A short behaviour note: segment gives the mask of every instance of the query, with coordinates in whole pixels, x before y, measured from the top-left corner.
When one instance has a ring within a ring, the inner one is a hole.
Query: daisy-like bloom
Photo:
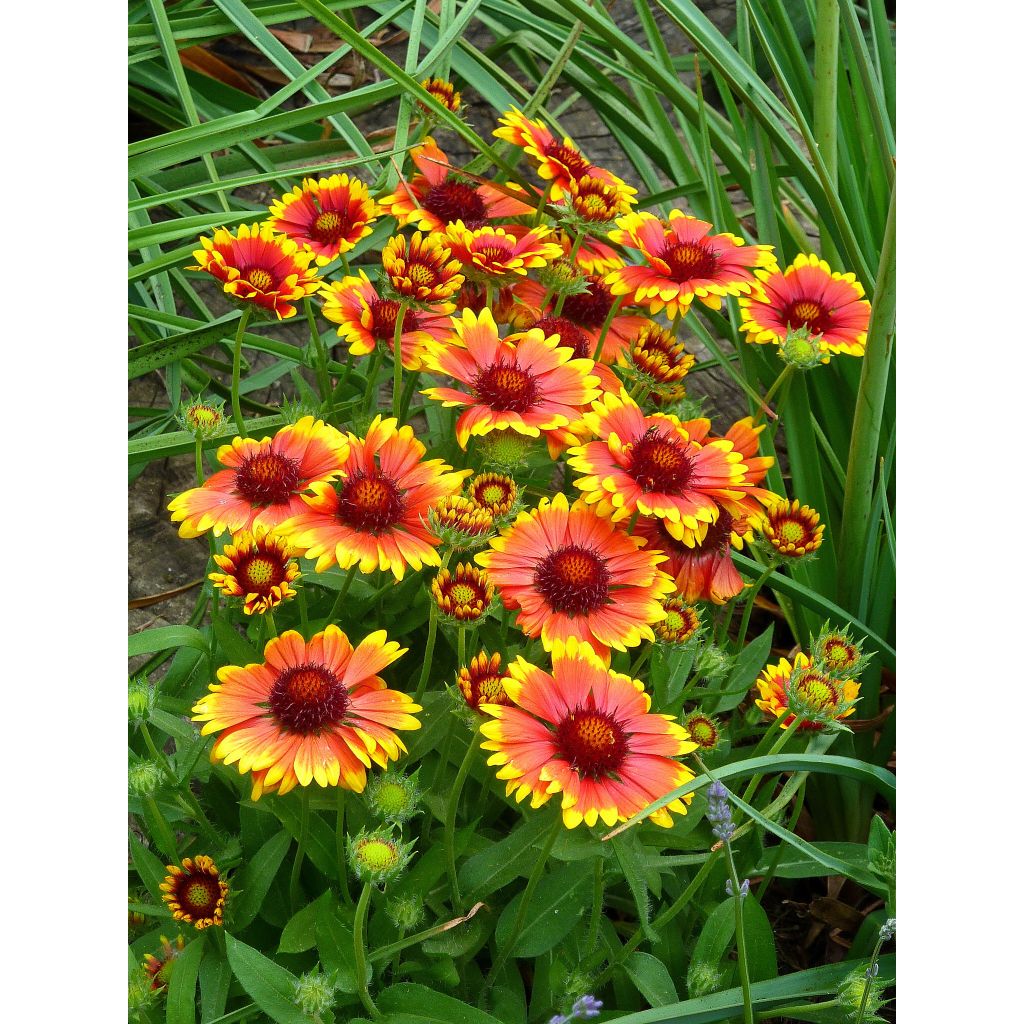
[[[293,240],[314,254],[318,265],[325,266],[340,255],[351,250],[363,238],[370,234],[379,211],[365,184],[360,180],[347,174],[335,174],[328,178],[304,179],[301,186],[284,195],[270,206],[268,222],[273,229]]]
[[[778,664],[766,667],[756,683],[760,697],[754,703],[770,717],[779,718],[786,715],[781,727],[789,728],[797,716],[790,711],[791,695],[793,703],[812,713],[817,720],[804,719],[799,726],[800,730],[821,730],[827,721],[849,717],[854,711],[853,704],[859,695],[860,683],[850,680],[842,681],[834,679],[816,669],[812,660],[801,652],[796,654],[793,664],[783,657]]]
[[[200,237],[202,248],[192,253],[198,263],[185,269],[205,271],[223,283],[224,292],[235,299],[256,306],[281,320],[294,316],[297,311],[296,303],[315,293],[321,287],[316,270],[309,267],[314,258],[313,252],[302,250],[294,240],[276,235],[269,224],[239,225],[237,237],[225,228],[218,229],[212,238]]]
[[[570,508],[564,493],[542,499],[538,508],[520,513],[514,524],[489,542],[491,549],[476,555],[476,562],[486,568],[507,609],[520,609],[517,624],[530,637],[540,636],[546,650],[557,649],[574,636],[589,642],[602,657],[609,657],[611,648],[623,650],[655,637],[651,625],[667,616],[660,601],[673,591],[671,579],[657,567],[666,557],[643,549],[644,541],[624,533],[578,501]]]
[[[243,597],[243,612],[248,615],[265,613],[295,595],[295,590],[290,586],[300,575],[299,569],[291,554],[287,540],[281,536],[268,533],[264,527],[256,526],[252,533],[244,531],[232,537],[232,542],[225,546],[223,554],[214,554],[213,558],[223,572],[209,574],[210,581],[228,597]]]
[[[594,223],[606,223],[628,214],[632,205],[636,203],[636,190],[617,179],[613,181],[586,173],[577,178],[570,178],[565,189],[565,203],[581,220]]]
[[[852,677],[861,673],[872,656],[864,653],[860,645],[851,638],[848,627],[834,630],[827,621],[822,630],[813,642],[811,649],[811,658],[818,664],[824,666],[830,676],[842,679]]]
[[[779,554],[791,558],[798,558],[818,550],[823,543],[824,525],[819,523],[820,519],[819,513],[809,506],[801,506],[799,500],[787,501],[783,499],[768,507],[762,529],[764,537]]]
[[[513,477],[495,473],[482,473],[472,478],[466,486],[466,491],[469,498],[481,508],[487,510],[496,521],[509,514],[516,505],[518,498],[518,487]]]
[[[172,912],[173,919],[192,924],[198,930],[211,926],[222,926],[224,904],[229,892],[229,886],[222,878],[213,860],[207,855],[199,855],[193,858],[187,857],[182,860],[181,866],[167,865],[168,873],[160,887],[164,901]]]
[[[362,270],[355,276],[350,276],[324,285],[320,294],[324,301],[322,312],[325,318],[338,325],[338,336],[349,343],[349,351],[356,356],[369,355],[379,346],[393,354],[395,331],[400,304],[399,300],[381,297]],[[421,369],[424,346],[431,339],[442,340],[451,334],[449,311],[453,308],[452,303],[442,303],[432,307],[407,308],[402,324],[401,347],[402,364],[407,370]]]
[[[211,759],[237,765],[241,774],[252,773],[252,800],[271,790],[283,795],[298,785],[340,786],[361,793],[366,783],[366,770],[374,763],[383,768],[407,749],[393,730],[415,730],[421,726],[414,714],[422,709],[403,693],[388,689],[379,672],[407,652],[381,630],[368,635],[354,650],[346,634],[332,624],[305,643],[298,632],[289,630],[267,643],[263,663],[220,668],[208,694],[193,707],[193,721],[205,723],[201,734],[221,733],[211,750]]]
[[[613,294],[635,293],[635,299],[657,314],[664,308],[669,318],[685,315],[695,297],[714,309],[721,307],[722,296],[749,294],[758,285],[752,270],[765,267],[775,268],[776,264],[771,245],[746,245],[742,239],[729,233],[712,234],[712,224],[672,209],[668,226],[648,212],[633,213],[619,219],[609,237],[614,241],[640,251],[647,266],[631,266],[612,271],[608,278]]]
[[[559,346],[558,337],[546,337],[540,329],[500,339],[492,313],[485,308],[478,317],[467,309],[460,318],[451,318],[461,345],[433,343],[428,348],[425,364],[432,372],[446,374],[467,387],[465,391],[447,387],[426,388],[421,394],[443,402],[446,407],[469,406],[456,423],[456,438],[464,450],[470,436],[507,428],[531,437],[539,437],[541,432],[568,425],[579,416],[579,409],[596,399],[598,378],[592,374],[593,361],[575,358],[571,349]]]
[[[570,320],[550,313],[526,325],[527,330],[539,329],[547,336],[557,335],[561,346],[570,348],[577,359],[591,359],[596,343],[596,339]],[[622,383],[605,363],[595,363],[592,372],[598,378],[600,391],[605,392],[610,390],[616,393],[621,389]],[[567,444],[576,444],[578,439],[573,433],[573,438]]]
[[[744,493],[736,488],[744,481],[742,456],[725,438],[701,444],[693,440],[677,418],[660,414],[646,416],[624,390],[619,397],[608,393],[582,417],[598,440],[570,450],[569,465],[585,475],[574,482],[589,503],[597,503],[598,512],[616,521],[628,518],[638,511],[642,516],[657,516],[692,532],[718,518],[718,498],[741,498]]]
[[[753,342],[783,344],[790,332],[806,327],[811,336],[821,341],[832,354],[863,355],[871,308],[864,296],[864,290],[852,273],[843,274],[831,271],[828,264],[813,254],[800,254],[785,271],[757,272],[761,286],[739,301],[742,322],[739,329],[747,332],[747,340]]]
[[[652,321],[648,321],[638,332],[633,340],[627,356],[627,372],[641,382],[655,394],[663,398],[678,398],[685,394],[684,379],[695,362],[695,356],[686,351],[683,342],[677,340],[672,333]]]
[[[678,597],[671,597],[663,603],[666,614],[665,618],[654,624],[654,631],[658,640],[667,644],[684,644],[696,634],[701,624],[700,616],[696,609]]]
[[[468,230],[475,230],[498,218],[521,216],[532,213],[533,207],[488,184],[475,184],[456,177],[446,154],[428,137],[423,144],[411,151],[412,160],[419,172],[407,182],[400,182],[394,192],[378,200],[380,207],[395,217],[401,227],[416,226],[423,231],[444,231],[447,226],[460,220]]]
[[[718,746],[721,739],[721,729],[719,723],[714,717],[698,712],[693,712],[684,720],[684,727],[703,754],[714,751]]]
[[[461,95],[450,81],[435,76],[421,81],[420,85],[443,106],[453,113],[457,113],[461,106]],[[428,113],[433,113],[421,103],[421,109]]]
[[[472,230],[460,219],[448,225],[442,238],[451,248],[452,256],[461,263],[464,273],[480,282],[507,283],[509,278],[526,276],[528,269],[542,267],[562,255],[562,246],[555,241],[544,241],[551,233],[551,229],[544,226],[528,228],[516,225],[498,226],[486,226]]]
[[[167,988],[175,959],[181,955],[185,945],[183,936],[179,935],[173,943],[164,936],[160,936],[160,950],[155,954],[149,953],[145,954],[143,967],[151,980],[151,990],[155,992],[161,991]]]
[[[494,527],[494,516],[490,510],[476,503],[471,497],[456,494],[441,498],[429,511],[429,522],[431,530],[448,546],[458,550],[465,550],[480,546],[491,533]]]
[[[180,522],[179,535],[185,538],[197,537],[209,530],[219,537],[225,530],[234,534],[261,526],[270,530],[305,508],[300,495],[314,483],[330,480],[339,474],[349,453],[347,437],[329,425],[308,416],[281,429],[274,437],[261,440],[237,437],[217,450],[217,459],[224,469],[213,474],[201,486],[184,492],[171,501],[168,507],[173,522]]]
[[[317,560],[315,571],[320,572],[336,563],[344,570],[358,564],[360,572],[390,571],[401,581],[408,565],[418,572],[424,566],[441,564],[435,548],[441,543],[426,524],[429,509],[441,498],[458,492],[471,470],[454,471],[440,459],[422,461],[426,450],[409,425],[399,427],[396,419],[377,416],[363,439],[349,433],[349,454],[342,467],[342,478],[335,483],[313,483],[311,495],[303,496],[304,507],[284,527],[291,545],[306,557]]]
[[[497,705],[507,705],[511,703],[503,685],[507,674],[503,671],[501,655],[496,652],[488,657],[486,651],[481,651],[465,666],[460,667],[456,682],[468,706],[480,714],[480,704]]]
[[[467,563],[458,563],[453,572],[443,567],[432,582],[431,591],[434,601],[442,614],[461,623],[475,622],[483,617],[493,602],[494,588],[486,573]]]
[[[464,281],[459,260],[452,258],[452,249],[446,244],[445,236],[434,234],[424,236],[417,231],[410,240],[400,235],[392,236],[381,252],[381,262],[395,292],[408,300],[429,305],[448,301],[456,294]]]
[[[494,751],[487,764],[502,766],[496,776],[506,781],[506,793],[520,801],[530,794],[532,807],[539,807],[560,792],[562,821],[569,828],[600,821],[609,826],[625,820],[695,777],[691,771],[674,759],[698,747],[672,716],[650,713],[650,698],[640,681],[608,669],[589,644],[570,637],[565,647],[554,652],[550,674],[520,658],[510,665],[504,686],[513,706],[482,704],[480,709],[495,720],[482,725],[482,749]],[[691,797],[682,797],[651,815],[651,821],[666,828],[672,826],[671,812],[684,814]]]

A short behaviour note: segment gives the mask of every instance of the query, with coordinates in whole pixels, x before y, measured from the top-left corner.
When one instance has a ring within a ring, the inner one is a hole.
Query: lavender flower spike
[[[712,825],[712,831],[716,838],[723,842],[727,842],[732,836],[735,830],[731,812],[728,801],[728,791],[720,781],[715,780],[708,789],[708,800],[707,819]]]
[[[603,1002],[590,995],[584,995],[577,1000],[573,1005],[572,1010],[572,1015],[581,1019],[591,1019],[598,1016],[603,1006]]]

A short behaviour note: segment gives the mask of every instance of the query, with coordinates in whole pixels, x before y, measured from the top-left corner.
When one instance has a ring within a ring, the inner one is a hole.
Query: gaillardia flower
[[[682,530],[696,531],[701,523],[708,524],[718,518],[718,498],[742,498],[740,487],[744,478],[742,456],[728,440],[720,439],[701,444],[693,440],[677,418],[660,414],[646,416],[623,389],[620,396],[606,394],[583,415],[584,422],[598,439],[570,450],[569,465],[585,475],[574,482],[589,503],[596,503],[598,513],[617,521],[628,518],[636,512],[665,519]]]
[[[689,714],[684,722],[684,726],[692,739],[704,755],[713,751],[719,746],[721,738],[721,728],[719,722],[713,717],[702,713],[697,710]]]
[[[472,230],[460,219],[448,225],[442,237],[451,248],[453,257],[461,262],[463,273],[480,282],[505,282],[514,277],[525,277],[528,269],[541,267],[563,255],[560,243],[545,240],[552,230],[543,226],[528,228],[516,225],[482,227]]]
[[[243,531],[232,537],[232,542],[224,547],[223,554],[213,554],[214,561],[223,572],[209,574],[210,581],[227,596],[243,599],[244,614],[261,614],[272,609],[297,593],[290,585],[300,576],[299,567],[292,557],[287,540],[282,536],[267,533],[264,527],[256,526],[252,533]]]
[[[460,262],[452,257],[452,250],[445,242],[444,235],[432,234],[425,236],[416,231],[410,240],[401,235],[392,236],[381,252],[381,263],[395,293],[412,302],[429,305],[448,301],[457,293],[464,280]]]
[[[461,95],[450,81],[436,77],[423,80],[420,84],[424,90],[437,100],[443,106],[453,113],[457,113],[461,106]],[[426,112],[432,115],[432,112],[421,102],[420,107]]]
[[[165,990],[168,986],[175,959],[181,955],[185,945],[183,937],[179,934],[173,944],[164,936],[160,936],[160,949],[156,954],[148,953],[144,956],[144,968],[151,980],[151,990],[157,992]]]
[[[325,266],[341,254],[349,251],[363,238],[370,234],[379,212],[366,185],[358,179],[345,174],[335,174],[328,178],[304,179],[301,185],[274,202],[269,209],[269,225],[276,231],[295,241],[314,254],[318,265]]]
[[[482,651],[471,659],[468,665],[460,667],[456,681],[460,691],[468,707],[480,713],[480,704],[507,705],[511,703],[505,691],[504,682],[506,675],[502,668],[501,654],[496,652],[488,657],[486,651]]]
[[[438,608],[443,615],[456,621],[460,624],[475,622],[483,617],[493,602],[494,588],[485,572],[467,563],[457,563],[454,572],[444,567],[440,570],[431,585],[431,593]]]
[[[199,264],[185,269],[205,271],[222,282],[225,293],[242,302],[255,305],[280,320],[292,317],[297,312],[296,303],[316,292],[321,285],[315,270],[309,268],[315,254],[300,249],[297,242],[277,235],[268,224],[242,225],[238,228],[237,237],[225,228],[218,229],[212,238],[200,237],[202,248],[192,252]]]
[[[602,657],[609,657],[611,648],[623,650],[655,637],[650,625],[666,617],[660,600],[672,592],[672,581],[657,567],[666,556],[641,548],[644,542],[619,530],[578,501],[570,508],[565,495],[559,494],[552,500],[544,497],[537,509],[521,512],[515,523],[489,542],[490,549],[475,556],[478,564],[484,566],[507,608],[521,610],[516,623],[530,637],[540,636],[546,650],[558,649],[574,636],[591,644]]]
[[[388,689],[378,673],[406,653],[381,630],[368,635],[354,650],[346,634],[332,624],[306,642],[297,631],[288,631],[267,643],[263,663],[220,668],[208,694],[193,707],[193,721],[205,723],[201,734],[221,733],[211,750],[211,759],[237,765],[241,774],[252,772],[252,800],[271,790],[283,795],[298,785],[340,786],[361,793],[366,783],[366,770],[373,763],[385,767],[407,749],[393,730],[415,730],[421,726],[414,714],[422,709],[404,693]]]
[[[606,223],[629,213],[631,207],[635,202],[636,190],[618,180],[610,181],[604,178],[587,173],[577,178],[571,178],[567,184],[565,199],[566,204],[578,218],[586,222],[597,223]]]
[[[757,282],[752,271],[757,268],[777,266],[770,245],[746,245],[740,237],[727,233],[711,234],[713,225],[672,209],[668,226],[648,212],[632,213],[616,221],[617,228],[608,235],[614,241],[640,251],[647,265],[623,267],[610,273],[607,279],[613,294],[635,293],[635,300],[657,313],[664,309],[670,319],[686,313],[695,297],[716,310],[724,297],[747,294],[756,288]]]
[[[422,145],[413,149],[410,155],[419,172],[407,182],[399,182],[394,192],[378,200],[381,209],[395,217],[401,227],[415,226],[424,231],[444,231],[447,226],[458,221],[471,231],[484,227],[488,222],[500,218],[520,216],[533,213],[532,207],[489,184],[477,184],[462,180],[453,174],[449,159],[429,136]]]
[[[762,530],[764,537],[779,554],[791,558],[798,558],[818,550],[822,545],[825,526],[820,523],[819,513],[808,506],[801,506],[799,500],[788,501],[781,499],[766,509]]]
[[[471,497],[455,494],[440,498],[429,511],[429,524],[432,531],[447,545],[456,550],[466,550],[481,546],[494,529],[494,517],[490,510],[478,504]]]
[[[500,339],[492,313],[485,308],[478,317],[467,309],[460,318],[451,319],[462,345],[433,343],[429,346],[425,362],[431,372],[447,374],[466,386],[465,391],[447,387],[425,388],[423,395],[443,402],[446,407],[469,406],[456,423],[456,438],[464,449],[470,436],[507,428],[535,438],[543,431],[566,426],[579,417],[579,408],[590,403],[598,394],[592,360],[574,358],[573,350],[560,346],[557,337],[547,337],[538,329]]]
[[[850,680],[836,680],[820,670],[807,656],[801,652],[796,654],[793,664],[783,657],[777,664],[766,667],[756,683],[760,697],[754,703],[770,717],[779,718],[786,715],[781,727],[789,728],[797,716],[790,711],[790,703],[813,715],[813,719],[805,717],[799,726],[799,730],[821,730],[826,721],[845,718],[852,715],[860,687],[860,683]]]
[[[393,356],[395,331],[401,301],[382,297],[361,269],[358,274],[325,284],[320,293],[324,301],[322,312],[326,319],[338,325],[338,336],[349,343],[349,351],[356,356],[369,355],[379,346]],[[407,308],[402,322],[401,345],[402,364],[408,370],[420,370],[425,346],[430,339],[441,340],[451,335],[451,322],[447,313],[453,308],[451,303],[442,303],[431,307]]]
[[[678,597],[671,597],[663,603],[666,614],[665,618],[654,624],[654,631],[658,640],[663,643],[677,645],[686,643],[697,633],[701,624],[700,616],[696,609]]]
[[[650,699],[640,681],[608,669],[588,644],[570,636],[564,648],[554,651],[550,674],[520,658],[510,665],[504,687],[513,706],[482,704],[480,709],[495,720],[482,725],[482,749],[494,751],[487,764],[502,766],[496,776],[506,781],[506,792],[520,801],[530,794],[532,807],[539,807],[560,792],[563,824],[572,829],[582,822],[592,827],[599,819],[608,826],[625,820],[692,779],[695,774],[673,759],[694,750],[697,746],[671,716],[650,713]],[[657,825],[671,827],[671,812],[685,814],[689,796],[673,801],[650,816]]]
[[[333,427],[307,415],[294,424],[283,427],[274,437],[261,440],[237,437],[217,450],[217,459],[225,469],[211,475],[202,486],[185,491],[172,500],[168,507],[173,522],[180,522],[179,535],[185,538],[197,537],[209,530],[219,537],[225,530],[233,534],[260,526],[270,530],[305,508],[300,496],[312,483],[330,480],[340,473],[350,449],[346,437]]]
[[[751,342],[783,344],[789,332],[807,327],[810,336],[824,343],[830,353],[863,356],[871,308],[864,296],[864,290],[852,273],[843,274],[831,271],[828,264],[813,254],[800,254],[786,270],[757,271],[761,286],[739,301],[742,322],[740,328]]]
[[[508,515],[515,508],[518,498],[518,487],[513,477],[495,473],[481,473],[471,479],[466,486],[466,495],[481,508],[487,510],[496,521]]]
[[[224,904],[229,892],[229,886],[221,877],[218,868],[209,856],[199,855],[193,858],[187,857],[182,860],[181,866],[167,865],[168,873],[160,887],[164,901],[172,912],[173,919],[189,923],[200,930],[210,926],[222,926]]]
[[[811,659],[824,668],[830,676],[839,679],[851,678],[861,674],[873,656],[864,652],[861,645],[854,641],[850,634],[848,625],[841,629],[833,628],[827,620],[817,637],[813,640],[811,648]]]
[[[339,481],[313,483],[313,494],[304,496],[303,508],[283,528],[292,546],[306,557],[317,560],[315,571],[320,572],[336,563],[344,570],[358,564],[360,572],[390,571],[401,581],[408,565],[418,571],[425,565],[441,564],[435,548],[441,543],[426,524],[430,507],[442,497],[458,492],[472,469],[454,471],[440,459],[422,461],[426,450],[409,424],[399,428],[396,419],[377,416],[364,439],[348,434],[350,448]]]
[[[627,373],[661,398],[668,399],[678,398],[685,394],[684,380],[695,361],[695,356],[686,351],[683,342],[677,340],[671,333],[652,321],[648,321],[637,333],[630,346],[626,360]]]

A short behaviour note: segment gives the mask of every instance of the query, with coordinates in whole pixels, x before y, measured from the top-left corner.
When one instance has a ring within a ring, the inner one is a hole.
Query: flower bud
[[[699,678],[713,684],[725,679],[731,670],[734,659],[723,649],[713,644],[708,644],[702,651],[697,660],[696,668]]]
[[[293,982],[293,1001],[303,1013],[311,1017],[325,1013],[334,1005],[335,997],[337,971],[322,975],[318,964],[314,970],[303,974]]]
[[[535,445],[534,439],[511,429],[491,430],[477,440],[477,450],[482,464],[495,466],[500,469],[509,470],[526,464],[528,458]]]
[[[149,720],[155,703],[155,690],[149,683],[147,677],[144,676],[128,680],[128,712],[130,722],[136,725]]]
[[[460,626],[476,623],[484,617],[494,600],[494,587],[490,582],[485,571],[467,563],[457,563],[454,573],[443,567],[432,582],[431,592],[440,612]]]
[[[684,379],[695,362],[695,357],[685,351],[683,343],[677,340],[671,332],[652,321],[641,328],[630,345],[625,373],[629,378],[642,384],[653,394],[663,400],[682,399],[685,395]]]
[[[672,646],[685,644],[696,636],[701,626],[700,615],[696,608],[687,604],[680,597],[672,597],[662,602],[666,613],[665,618],[653,624],[652,628],[658,641],[663,644]]]
[[[718,749],[722,737],[720,723],[713,717],[694,710],[685,720],[683,724],[693,742],[697,744],[700,751],[704,756]]]
[[[482,546],[493,533],[494,517],[488,509],[480,506],[470,497],[459,495],[450,495],[440,499],[428,512],[430,530],[448,547],[456,551],[469,550]]]
[[[543,287],[554,295],[577,295],[588,291],[588,282],[583,270],[574,262],[570,262],[567,258],[563,258],[538,269],[538,280]]]
[[[687,986],[689,997],[695,999],[719,990],[723,980],[722,974],[713,966],[703,961],[696,961],[691,963],[687,976]]]
[[[855,678],[863,672],[873,654],[864,654],[861,646],[851,639],[848,626],[840,630],[831,628],[827,621],[822,630],[811,645],[811,660],[823,667],[831,677],[841,680]]]
[[[357,880],[383,883],[399,875],[408,864],[411,856],[412,843],[404,845],[392,836],[390,829],[378,829],[370,832],[363,830],[354,838],[350,837],[348,843],[350,864]]]
[[[210,401],[204,401],[201,397],[196,399],[178,413],[178,420],[183,429],[191,433],[198,441],[215,436],[220,433],[225,424],[224,407],[223,401],[214,402]]]
[[[488,511],[493,518],[496,527],[504,526],[515,518],[520,507],[518,486],[512,477],[495,473],[482,473],[473,477],[466,486],[467,496],[479,507]]]
[[[819,525],[820,519],[819,512],[808,506],[801,506],[799,500],[788,501],[783,499],[766,508],[761,528],[764,538],[777,554],[789,559],[799,558],[817,551],[823,543],[824,525]]]
[[[452,113],[457,113],[461,106],[461,95],[450,81],[436,77],[424,80],[420,83],[424,90]],[[436,117],[435,113],[420,101],[418,105],[421,111],[430,118]]]
[[[417,893],[392,899],[386,904],[385,911],[388,917],[394,926],[405,933],[412,931],[422,923],[425,917],[422,897]]]
[[[146,954],[144,958],[144,968],[150,979],[151,991],[158,992],[168,987],[175,960],[183,952],[185,945],[184,938],[179,934],[173,944],[165,936],[160,936],[161,949],[155,954]]]
[[[151,761],[138,761],[130,766],[128,772],[128,786],[131,793],[138,796],[152,796],[159,789],[162,782],[162,770],[157,764]]]
[[[372,778],[366,790],[366,796],[373,814],[387,823],[401,824],[417,813],[417,807],[421,797],[421,792],[417,781],[418,771],[411,776],[406,776],[397,771],[387,771]]]
[[[805,325],[795,330],[789,330],[779,350],[779,356],[786,364],[800,370],[809,370],[818,365],[826,364],[831,360],[827,346],[819,337],[811,337],[809,327]]]
[[[479,713],[480,704],[509,705],[511,702],[502,683],[506,675],[502,668],[501,655],[496,652],[488,657],[487,651],[482,651],[471,659],[468,665],[460,667],[457,679],[457,685],[468,707]]]

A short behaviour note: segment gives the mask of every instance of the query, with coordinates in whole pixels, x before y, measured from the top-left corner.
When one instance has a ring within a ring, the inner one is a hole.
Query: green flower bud
[[[162,782],[162,768],[152,761],[138,761],[130,766],[128,772],[128,786],[131,793],[138,796],[151,796],[159,789]]]
[[[418,771],[408,777],[397,771],[388,771],[373,777],[366,790],[366,795],[372,814],[388,823],[401,824],[417,813],[417,806],[421,797],[421,791],[418,785]]]
[[[387,916],[395,927],[407,933],[417,928],[423,921],[425,917],[422,897],[417,894],[394,898],[387,903],[385,909]]]
[[[779,351],[779,355],[786,364],[800,370],[809,370],[818,365],[828,363],[830,358],[827,347],[820,339],[811,337],[809,329],[806,325],[794,331],[790,330]]]
[[[710,964],[702,961],[694,961],[690,966],[687,976],[687,987],[690,998],[694,999],[707,995],[720,989],[723,979],[722,974]]]
[[[853,679],[861,675],[873,655],[864,653],[862,647],[851,638],[848,625],[841,629],[833,629],[828,621],[812,644],[810,654],[814,663],[823,666],[830,676],[838,680]]]
[[[155,703],[155,690],[149,683],[145,676],[129,680],[128,687],[128,708],[129,720],[135,725],[149,720]]]
[[[405,845],[391,835],[391,829],[379,829],[371,832],[362,831],[355,837],[349,839],[349,856],[350,864],[357,880],[384,883],[399,875],[408,864],[411,856],[412,843]]]
[[[510,429],[490,431],[477,440],[477,447],[481,465],[489,465],[508,470],[525,464],[534,446],[534,439]]]
[[[198,441],[215,436],[221,432],[225,424],[224,407],[224,401],[207,401],[200,396],[181,409],[177,415],[178,421],[182,428],[192,434]]]
[[[589,287],[586,276],[577,264],[566,259],[561,259],[538,269],[538,280],[545,289],[555,294],[575,295],[587,292]]]
[[[302,1012],[311,1017],[315,1014],[322,1014],[333,1006],[335,999],[337,971],[322,975],[318,964],[313,971],[302,974],[293,984],[293,1000]]]
[[[724,650],[713,644],[708,644],[702,651],[697,660],[696,668],[700,678],[712,684],[725,679],[732,667],[734,659]]]

